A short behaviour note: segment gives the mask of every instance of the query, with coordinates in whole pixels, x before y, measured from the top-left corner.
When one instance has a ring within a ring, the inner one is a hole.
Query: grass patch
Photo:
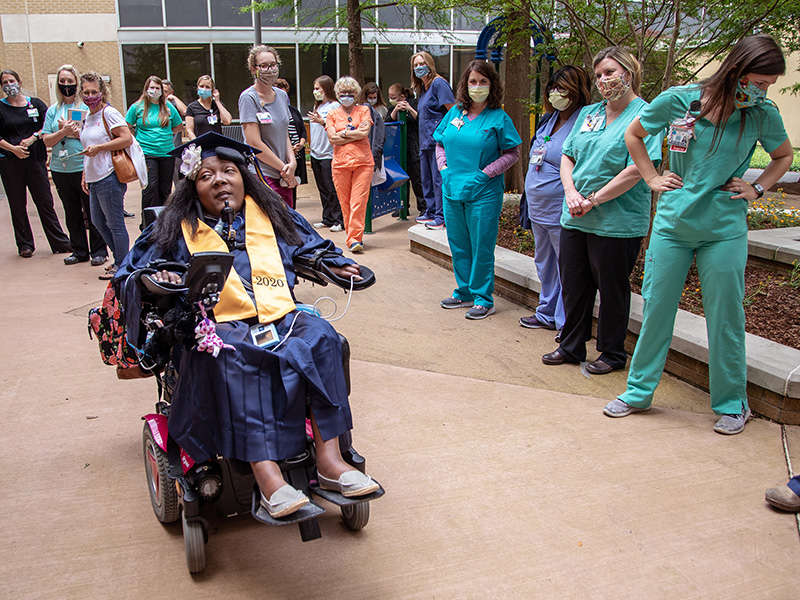
[[[750,167],[762,169],[765,168],[770,161],[770,157],[762,147],[760,144],[758,144],[751,160]],[[789,171],[800,172],[800,149],[796,148],[794,150],[794,159],[790,168]]]

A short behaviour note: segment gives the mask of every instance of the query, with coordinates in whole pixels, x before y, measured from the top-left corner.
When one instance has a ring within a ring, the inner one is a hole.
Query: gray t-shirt
[[[285,163],[289,160],[287,149],[288,130],[290,121],[289,102],[288,96],[283,90],[272,87],[276,95],[274,102],[262,104],[254,85],[241,92],[238,104],[240,120],[242,124],[247,123],[259,123],[261,139],[268,148]],[[265,175],[274,179],[280,179],[280,172],[261,161],[259,163]]]

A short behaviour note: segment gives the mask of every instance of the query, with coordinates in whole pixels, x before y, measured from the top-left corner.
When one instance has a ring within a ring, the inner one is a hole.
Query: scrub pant
[[[66,224],[73,253],[76,258],[81,261],[87,261],[91,258],[107,257],[107,248],[103,238],[91,221],[90,198],[81,188],[82,172],[68,173],[57,172],[51,170],[52,178],[64,208]],[[88,223],[88,242],[87,239],[87,221]]]
[[[732,239],[699,243],[686,242],[665,238],[654,232],[646,256],[642,294],[644,301],[644,319],[628,375],[627,390],[618,398],[635,407],[644,408],[649,407],[663,371],[673,332],[676,314],[688,271],[695,256],[701,283],[709,346],[709,382],[712,410],[717,414],[740,414],[747,408],[746,381],[744,294],[744,272],[747,259],[747,235]]]
[[[535,246],[535,256],[534,261],[541,284],[541,290],[535,316],[542,323],[559,330],[563,329],[565,317],[561,288],[561,281],[558,263],[560,251],[560,240],[562,228],[559,224],[542,225],[531,221],[531,228],[534,236]]]
[[[356,242],[361,243],[363,238],[366,211],[369,199],[372,178],[374,168],[373,164],[362,165],[353,167],[334,164],[332,168],[332,177],[339,200],[343,218],[343,222],[347,237],[346,242],[348,247]]]
[[[593,309],[596,296],[599,290],[601,301],[598,315],[597,334],[597,350],[602,353],[599,358],[613,368],[624,368],[627,360],[624,344],[627,333],[631,294],[629,278],[638,256],[642,238],[618,238],[601,236],[577,230],[562,228],[559,263],[565,314],[565,323],[562,332],[559,350],[574,362],[586,361],[586,342],[591,339]]]
[[[164,206],[172,190],[174,166],[175,161],[174,157],[161,157],[145,156],[148,174],[148,184],[142,191],[142,215],[144,215],[144,209],[150,207]]]
[[[273,178],[265,175],[264,178],[267,184],[290,208],[294,209],[294,199],[293,188],[285,187],[281,185],[281,179]]]
[[[20,159],[10,156],[0,162],[0,173],[10,209],[16,244],[19,253],[26,249],[35,250],[34,238],[27,212],[27,188],[36,207],[43,230],[53,253],[63,253],[71,251],[69,240],[63,231],[54,209],[54,204],[45,162],[32,159]]]
[[[438,169],[434,148],[420,150],[420,166],[422,187],[426,209],[425,216],[430,219],[434,219],[436,225],[445,223],[442,195],[442,182],[441,175]]]
[[[493,307],[495,249],[499,226],[499,217],[502,207],[502,196],[494,195],[460,200],[445,199],[443,207],[448,241],[451,251],[453,267],[457,287],[452,294],[454,298],[464,301],[472,300],[474,304],[487,307]]]
[[[322,206],[322,222],[325,226],[330,227],[339,224],[343,224],[343,219],[341,209],[332,177],[332,159],[317,159],[312,156],[311,161],[312,170],[319,193]]]
[[[127,184],[121,184],[113,170],[108,176],[99,181],[88,184],[92,219],[95,226],[112,252],[115,266],[120,266],[129,249],[129,238],[124,219],[124,197],[127,190]]]

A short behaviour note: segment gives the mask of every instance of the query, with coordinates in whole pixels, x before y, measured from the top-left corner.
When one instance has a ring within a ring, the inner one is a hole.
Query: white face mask
[[[549,93],[548,99],[553,108],[558,111],[563,111],[567,109],[571,105],[571,101],[568,96],[567,93],[555,90],[554,90]]]
[[[314,91],[313,89],[313,95],[316,101],[322,101],[324,98],[324,91],[315,89]]]
[[[487,99],[490,92],[490,86],[468,86],[468,91],[470,98],[474,101],[479,103],[483,102]]]
[[[152,100],[157,101],[162,95],[162,91],[163,90],[154,88],[155,89],[148,89],[147,94]]]
[[[368,98],[367,100],[368,102],[371,106],[375,106],[377,103],[377,98],[372,99]]]
[[[339,101],[342,106],[347,107],[352,106],[354,102],[354,97],[345,95],[346,96],[339,96]]]

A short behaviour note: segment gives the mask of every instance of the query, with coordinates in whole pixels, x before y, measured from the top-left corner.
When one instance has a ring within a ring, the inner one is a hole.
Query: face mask
[[[557,91],[551,91],[548,97],[548,99],[553,108],[558,111],[564,111],[571,105],[571,101],[565,92]]]
[[[18,95],[20,91],[20,84],[15,82],[16,83],[10,83],[2,86],[3,91],[5,92],[7,96],[12,98]]]
[[[742,77],[738,82],[736,87],[734,99],[734,104],[737,109],[741,109],[759,104],[766,100],[766,92],[751,82],[746,77]]]
[[[316,101],[322,101],[324,98],[324,91],[315,89],[314,91],[313,89],[313,95]]]
[[[77,84],[58,84],[58,88],[63,97],[71,97],[75,95],[77,91]]]
[[[198,93],[198,97],[203,98],[208,98],[212,97],[213,93],[211,89],[205,88],[198,88],[197,95]]]
[[[84,96],[83,101],[90,109],[94,109],[100,105],[103,101],[102,94],[95,96]]]
[[[339,97],[339,101],[342,106],[347,107],[353,105],[354,101],[354,96],[343,95]]]
[[[271,86],[274,84],[278,77],[278,70],[277,68],[273,70],[259,70],[259,80],[266,85]]]
[[[377,103],[377,98],[373,99],[369,99],[369,98],[367,99],[368,103],[372,106],[375,106]]]
[[[389,101],[391,106],[396,106],[398,103],[398,101],[399,100],[390,98]]]
[[[470,98],[474,101],[479,103],[483,102],[487,99],[490,92],[490,86],[468,86],[468,91]]]
[[[414,69],[413,69],[416,76],[420,78],[427,76],[430,72],[430,68],[426,65],[420,65],[422,66],[414,67]]]
[[[157,101],[162,95],[162,90],[160,89],[148,89],[147,94],[153,101]]]
[[[604,99],[610,101],[614,101],[620,99],[627,93],[630,88],[630,83],[626,82],[621,73],[616,75],[604,76],[597,80],[596,85]]]

